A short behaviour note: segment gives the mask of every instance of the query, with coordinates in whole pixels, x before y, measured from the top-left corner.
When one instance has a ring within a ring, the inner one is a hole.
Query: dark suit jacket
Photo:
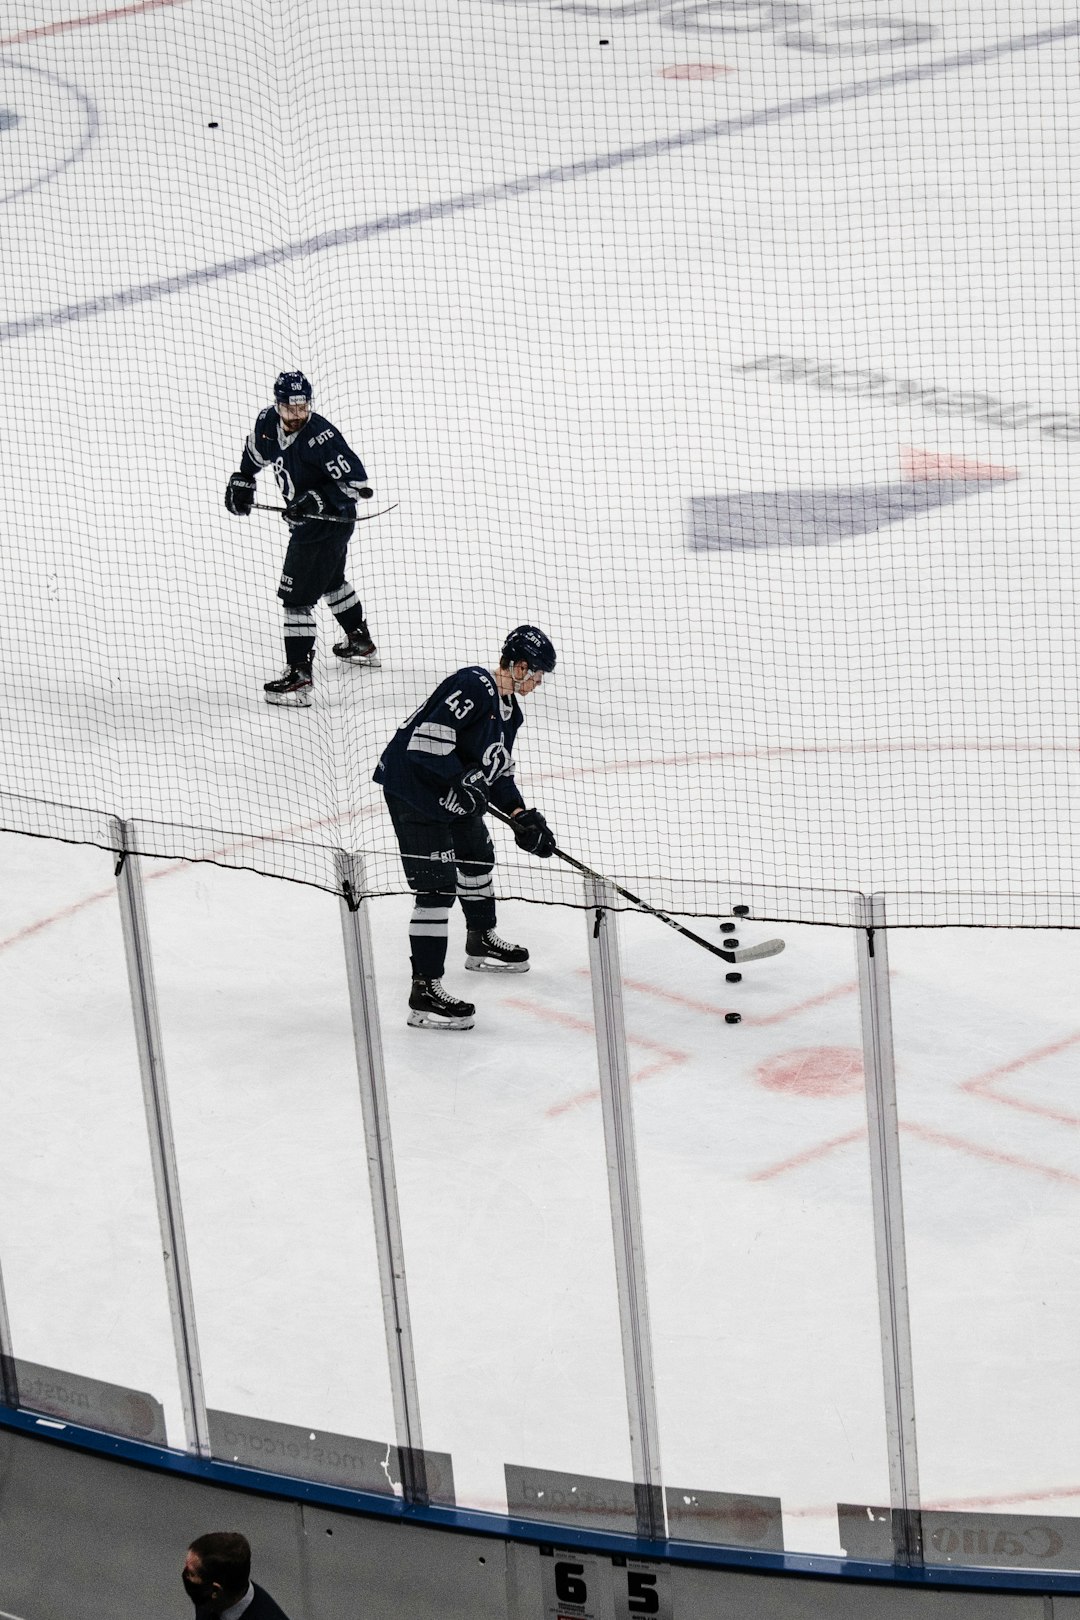
[[[254,1592],[253,1600],[244,1613],[243,1620],[290,1620],[265,1589],[252,1581]],[[209,1612],[204,1606],[198,1606],[195,1611],[196,1620],[208,1620]]]
[[[265,1589],[253,1582],[254,1596],[252,1603],[245,1612],[243,1620],[289,1620],[284,1612]]]

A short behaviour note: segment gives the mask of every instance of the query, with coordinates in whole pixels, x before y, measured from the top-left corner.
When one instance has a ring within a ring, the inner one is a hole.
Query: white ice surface
[[[0,789],[88,808],[47,825],[108,838],[107,813],[174,825],[159,847],[245,858],[229,840],[261,833],[263,865],[324,880],[335,842],[367,850],[378,884],[400,881],[369,769],[392,726],[457,662],[490,657],[508,623],[536,618],[559,643],[559,674],[529,704],[521,778],[573,849],[690,911],[780,890],[845,921],[849,889],[946,894],[1048,895],[1040,916],[1073,915],[1078,720],[1073,512],[1077,443],[734,369],[780,351],[1059,411],[1075,405],[1075,38],[409,224],[401,212],[1068,22],[1059,5],[935,8],[933,40],[901,52],[843,56],[788,46],[732,6],[728,33],[522,3],[279,7],[194,2],[6,46],[0,58],[5,194],[95,136],[64,172],[4,206],[3,324],[373,220],[390,223],[362,240],[4,337],[3,360],[19,409],[4,425],[5,568],[0,604]],[[651,922],[626,917],[623,930],[665,1477],[678,1486],[780,1495],[788,1546],[835,1550],[835,1502],[888,1500],[853,950],[844,930],[790,927],[788,952],[729,991],[710,961]],[[629,1464],[582,914],[507,903],[500,923],[535,951],[529,978],[480,983],[478,1029],[447,1047],[403,1028],[405,900],[374,905],[387,1059],[427,1444],[452,1453],[460,1501],[499,1508],[505,1461],[627,1478]],[[335,899],[324,893],[212,867],[151,865],[148,897],[209,1399],[220,1407],[382,1439],[393,1432]],[[1077,950],[1074,934],[894,933],[892,953],[923,1485],[927,1502],[1071,1512],[1077,1498]],[[156,1392],[181,1431],[110,859],[98,850],[0,838],[0,1253],[19,1355]],[[398,511],[358,532],[351,568],[386,659],[381,672],[329,669],[323,618],[317,705],[308,715],[268,711],[259,684],[278,667],[280,523],[228,519],[220,495],[270,378],[300,363]],[[722,554],[685,548],[687,500],[731,490],[897,483],[907,447],[1015,468],[1019,477],[926,516],[833,546]],[[500,880],[508,893],[578,899],[558,867],[520,860],[500,841]],[[12,8],[4,38],[78,13],[30,4]],[[659,77],[688,60],[731,69],[703,82]],[[40,814],[5,797],[0,823],[29,826]],[[846,8],[810,6],[832,40]]]
[[[3,358],[27,387],[6,446],[4,678],[21,692],[0,716],[10,791],[205,832],[144,834],[145,848],[203,854],[252,831],[270,839],[249,860],[327,882],[326,843],[364,848],[380,890],[401,882],[369,771],[388,733],[449,667],[491,655],[510,622],[542,621],[560,647],[559,679],[531,707],[522,771],[585,856],[687,910],[714,908],[750,885],[775,914],[846,922],[845,890],[897,892],[897,919],[1074,921],[1078,705],[1072,512],[1078,442],[737,369],[778,352],[1061,413],[1075,401],[1077,335],[1069,230],[1073,217],[1076,39],[1020,47],[1070,16],[1061,5],[934,8],[932,38],[903,49],[835,54],[848,10],[810,7],[799,47],[761,23],[769,7],[733,6],[676,27],[647,10],[608,18],[542,1],[276,8],[197,1],[14,45],[2,57],[5,99],[26,115],[3,139],[51,121],[58,149],[77,140],[85,113],[62,94],[92,97],[97,135],[78,162],[7,206]],[[357,531],[351,568],[386,659],[381,674],[328,668],[324,621],[317,708],[303,717],[268,713],[259,686],[280,662],[276,585],[284,534],[274,517],[230,520],[220,498],[243,437],[281,364],[305,364],[325,409],[362,451],[391,516]],[[1015,470],[967,499],[843,543],[720,553],[686,548],[688,500],[727,491],[897,483],[911,448]],[[365,226],[364,237],[197,284],[183,278],[249,255]],[[507,892],[570,898],[562,871],[507,861]],[[28,331],[10,323],[151,285],[153,296]],[[702,59],[730,69],[705,82],[663,79],[663,68]],[[794,104],[862,84],[865,95],[793,111]],[[702,130],[774,109],[751,128]],[[26,179],[30,157],[11,147],[12,176]],[[649,156],[643,142],[685,141]]]
[[[855,967],[849,931],[796,926],[783,957],[747,967],[742,985],[726,986],[720,966],[646,919],[620,920],[665,1477],[671,1485],[781,1496],[789,1547],[836,1551],[835,1502],[888,1500]],[[500,921],[534,950],[530,975],[479,979],[462,971],[460,922],[455,922],[447,982],[478,1000],[477,1029],[455,1038],[406,1029],[405,901],[373,904],[381,1007],[426,1444],[452,1453],[459,1501],[500,1509],[505,1461],[626,1479],[629,1467],[584,921],[581,913],[509,903]],[[147,895],[208,1398],[218,1408],[388,1441],[392,1423],[336,900],[316,890],[201,865],[149,863]],[[923,1494],[927,1503],[1070,1513],[1076,1505],[1077,1246],[1080,944],[1073,933],[895,931],[891,948]],[[174,1440],[182,1437],[111,863],[101,852],[4,836],[0,1022],[5,1130],[0,1141],[0,1237],[17,1352],[28,1359],[149,1390],[164,1400]]]

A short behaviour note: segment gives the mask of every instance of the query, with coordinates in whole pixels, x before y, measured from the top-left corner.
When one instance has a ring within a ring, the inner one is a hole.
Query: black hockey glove
[[[447,796],[446,807],[455,813],[464,816],[482,814],[487,808],[486,784],[483,770],[478,766],[466,771],[452,787]]]
[[[247,517],[253,509],[256,488],[254,480],[246,477],[241,472],[235,472],[230,477],[225,494],[225,506],[232,515]]]
[[[487,795],[484,791],[484,774],[479,765],[474,765],[447,788],[438,803],[453,815],[482,815],[487,807]]]
[[[543,858],[550,858],[556,851],[556,839],[539,809],[528,808],[513,816],[511,824],[514,837],[517,845],[528,853]]]
[[[300,523],[312,518],[321,516],[325,511],[325,503],[316,490],[312,488],[285,505],[282,515],[285,521],[291,524]]]

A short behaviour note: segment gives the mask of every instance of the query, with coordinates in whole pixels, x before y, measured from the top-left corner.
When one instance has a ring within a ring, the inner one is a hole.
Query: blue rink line
[[[0,324],[0,342],[123,310],[222,281],[335,250],[509,200],[705,144],[716,139],[788,121],[796,117],[867,98],[887,90],[940,77],[963,68],[977,67],[1015,54],[1080,36],[1080,17],[1071,22],[896,72],[675,134],[548,169],[449,198],[253,253]]]

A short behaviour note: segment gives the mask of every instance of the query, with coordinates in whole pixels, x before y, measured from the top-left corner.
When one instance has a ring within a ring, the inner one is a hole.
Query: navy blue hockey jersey
[[[362,462],[335,427],[325,417],[313,412],[301,430],[294,434],[286,434],[274,405],[262,410],[245,444],[239,471],[248,478],[270,465],[286,503],[314,489],[321,497],[329,514],[354,519],[360,490],[368,482]],[[324,541],[345,539],[350,531],[343,525],[307,520],[291,525],[295,538]]]
[[[516,695],[501,696],[491,673],[480,665],[460,669],[445,679],[415,713],[404,722],[384,750],[373,777],[388,792],[406,801],[423,817],[445,823],[466,812],[453,788],[465,772],[477,766],[482,770],[489,799],[507,815],[525,806],[514,779],[513,743],[524,718]]]

